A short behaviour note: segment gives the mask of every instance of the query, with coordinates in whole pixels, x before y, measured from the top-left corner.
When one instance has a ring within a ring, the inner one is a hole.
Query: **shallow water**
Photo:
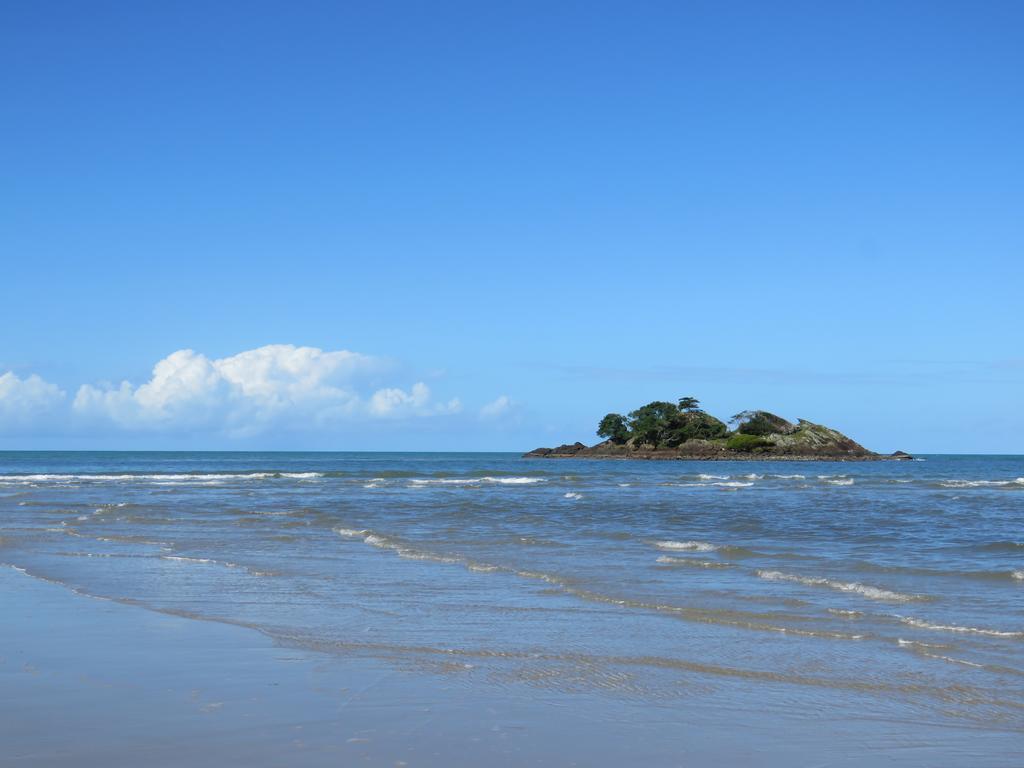
[[[758,700],[801,716],[859,721],[869,736],[872,722],[903,723],[909,745],[922,723],[988,731],[1024,731],[1024,457],[930,456],[923,461],[860,463],[525,460],[510,454],[183,453],[2,453],[0,457],[0,562],[80,592],[172,613],[253,627],[284,643],[354,658],[365,657],[424,674],[466,677],[466,683],[521,696],[534,690],[584,695],[656,708],[705,701],[723,717]]]

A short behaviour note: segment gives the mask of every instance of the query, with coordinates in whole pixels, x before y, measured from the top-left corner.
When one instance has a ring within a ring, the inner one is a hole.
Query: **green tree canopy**
[[[694,397],[682,397],[677,404],[665,401],[653,401],[631,412],[626,417],[613,413],[607,414],[598,425],[597,434],[618,444],[623,444],[632,439],[638,445],[656,448],[660,446],[675,447],[691,439],[713,439],[725,437],[728,433],[728,428],[724,423],[700,409],[698,399]]]
[[[678,402],[678,409],[686,411],[695,411],[700,410],[700,402],[697,398],[689,396],[681,397]]]
[[[729,422],[737,424],[737,432],[748,435],[761,436],[772,434],[790,434],[798,428],[785,419],[769,412],[760,410],[750,410],[737,413]]]
[[[609,413],[600,422],[597,430],[597,434],[602,437],[609,439],[616,443],[624,443],[630,438],[630,429],[625,418],[621,414]]]
[[[764,438],[776,434],[792,434],[800,428],[781,417],[766,411],[757,410],[741,411],[729,421],[737,425],[736,433],[731,433],[727,425],[700,408],[700,402],[695,396],[679,397],[678,402],[653,401],[625,415],[614,413],[605,414],[597,428],[598,435],[620,445],[631,442],[637,447],[655,448],[666,447],[673,448],[691,440],[719,440],[744,436]],[[762,447],[770,443],[757,443],[753,440],[735,439],[729,447],[738,450]]]
[[[670,423],[669,432],[666,442],[670,445],[677,445],[692,439],[712,439],[724,437],[728,434],[728,429],[725,423],[701,410],[692,410],[679,413]]]
[[[661,401],[654,401],[629,413],[629,423],[632,434],[638,443],[656,448],[667,440],[673,419],[679,415],[678,407],[673,403]]]

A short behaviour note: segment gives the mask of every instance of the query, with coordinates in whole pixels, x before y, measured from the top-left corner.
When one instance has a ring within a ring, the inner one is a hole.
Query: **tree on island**
[[[700,410],[698,398],[688,396],[679,398],[678,407],[681,410],[689,412],[694,412]]]
[[[621,414],[609,413],[600,422],[597,430],[597,434],[617,444],[624,444],[630,437],[630,429],[625,418]]]
[[[757,436],[765,436],[771,434],[790,434],[797,429],[796,425],[777,415],[763,410],[747,410],[734,415],[729,422],[736,425],[736,431],[741,434]]]
[[[679,413],[677,406],[671,403],[662,401],[654,401],[629,413],[629,423],[632,436],[637,443],[650,445],[657,448],[660,443],[669,441],[672,436],[670,431]]]
[[[724,437],[729,433],[725,424],[699,408],[699,399],[692,397],[680,397],[677,405],[664,401],[654,401],[629,413],[627,417],[613,413],[607,414],[599,423],[597,434],[617,444],[623,444],[630,441],[638,445],[647,445],[657,448],[663,444],[674,448],[690,439],[714,439]]]

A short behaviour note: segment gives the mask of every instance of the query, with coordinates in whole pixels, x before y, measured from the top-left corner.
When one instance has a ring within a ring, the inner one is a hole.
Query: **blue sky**
[[[1024,452],[1024,344],[1024,48],[1019,43],[1024,7],[1017,2],[699,3],[53,3],[7,3],[0,13],[0,61],[3,79],[0,206],[0,448],[143,448],[522,449],[592,436],[601,414],[692,393],[720,417],[754,406],[834,425],[876,450]]]

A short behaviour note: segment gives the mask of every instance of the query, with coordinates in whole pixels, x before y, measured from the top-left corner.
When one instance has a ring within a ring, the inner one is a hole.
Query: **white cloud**
[[[0,375],[0,430],[11,431],[33,426],[50,419],[64,403],[66,395],[60,388],[34,374],[22,379],[11,371]]]
[[[292,434],[329,436],[361,424],[373,435],[372,423],[405,432],[413,420],[443,432],[458,424],[466,425],[460,398],[439,398],[422,379],[404,375],[402,366],[382,358],[343,350],[331,351],[291,345],[270,345],[215,359],[190,349],[179,350],[156,362],[147,381],[81,385],[71,398],[59,387],[33,374],[21,379],[12,372],[0,374],[0,437],[56,435],[98,437],[129,433],[180,438],[244,440],[253,437]],[[520,406],[504,395],[472,412],[472,416],[501,425],[517,415]]]
[[[482,406],[479,411],[480,418],[485,419],[497,419],[507,414],[513,407],[513,403],[507,395],[501,395],[493,401]]]
[[[454,413],[460,410],[458,400],[434,404],[429,388],[420,381],[407,391],[398,387],[373,388],[372,383],[389,369],[382,359],[347,351],[324,351],[316,348],[287,345],[270,345],[219,359],[211,359],[192,350],[177,351],[157,363],[149,381],[136,387],[126,381],[115,387],[81,386],[72,405],[80,420],[107,421],[125,429],[212,429],[236,436],[254,435],[271,428],[302,430],[328,427],[341,421],[357,419],[416,417]]]
[[[415,383],[409,392],[396,388],[388,388],[377,390],[372,396],[369,403],[369,412],[375,416],[390,417],[413,414],[417,415],[442,414],[451,414],[461,412],[461,403],[457,397],[445,403],[431,404],[431,393],[429,387],[423,382]]]

